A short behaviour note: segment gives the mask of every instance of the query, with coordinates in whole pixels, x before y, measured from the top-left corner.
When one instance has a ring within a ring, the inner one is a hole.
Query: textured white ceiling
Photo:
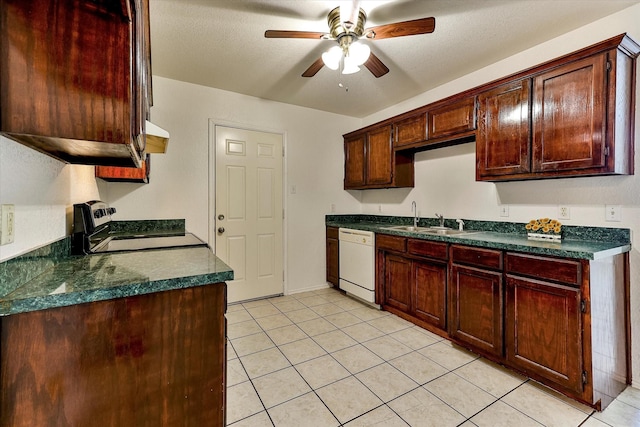
[[[306,39],[264,39],[265,30],[298,30],[328,32],[326,14],[341,1],[243,0],[150,0],[152,64],[154,75],[355,117],[363,117],[586,24],[640,2],[636,0],[434,0],[361,1],[361,6],[368,15],[367,27],[432,16],[436,18],[435,33],[367,42],[374,53],[391,69],[387,75],[377,79],[364,67],[356,74],[345,76],[324,67],[313,78],[304,78],[300,75],[335,42]],[[339,82],[349,88],[348,92],[338,87]]]

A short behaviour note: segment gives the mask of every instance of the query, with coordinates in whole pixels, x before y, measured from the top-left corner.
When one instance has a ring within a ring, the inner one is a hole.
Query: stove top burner
[[[101,201],[90,201],[74,205],[74,232],[72,238],[72,254],[83,254],[158,249],[193,246],[207,246],[207,244],[191,233],[179,232],[158,233],[157,231],[144,234],[137,233],[131,234],[116,233],[111,229],[112,215],[117,211]]]
[[[159,236],[143,236],[137,235],[134,237],[110,237],[104,240],[93,248],[94,253],[143,250],[154,249],[192,246],[205,246],[207,244],[191,233],[186,233],[183,235]]]

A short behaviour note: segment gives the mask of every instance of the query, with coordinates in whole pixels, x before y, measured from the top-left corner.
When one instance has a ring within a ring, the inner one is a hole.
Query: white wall
[[[633,360],[633,370],[637,386],[640,373],[640,273],[640,254],[638,250],[640,231],[640,153],[635,152],[635,176],[599,177],[500,183],[475,182],[475,143],[461,145],[417,154],[415,164],[415,188],[411,190],[370,190],[362,192],[362,212],[411,216],[411,201],[416,200],[421,217],[433,217],[436,212],[446,217],[521,222],[540,217],[558,218],[558,204],[570,206],[571,219],[561,221],[568,225],[584,225],[631,228],[633,235],[633,249],[631,253],[631,293]],[[474,87],[590,45],[625,32],[636,41],[640,43],[640,5],[636,5],[458,79],[364,119],[362,125],[367,125]],[[622,205],[622,222],[606,222],[604,216],[605,204]],[[509,206],[509,218],[498,216],[501,203]],[[640,144],[640,126],[636,125],[635,134],[636,145]],[[636,98],[640,103],[640,71],[638,77]],[[636,124],[640,124],[640,108],[636,108]]]
[[[0,247],[0,261],[7,259],[60,239],[69,234],[72,217],[71,210],[73,203],[99,198],[93,167],[68,165],[4,137],[0,137],[0,204],[13,204],[15,208],[15,231],[14,242]]]
[[[342,191],[343,165],[343,148],[341,135],[360,126],[360,120],[352,118],[265,100],[154,76],[154,106],[152,110],[152,121],[171,133],[167,154],[152,155],[150,185],[111,183],[99,185],[109,203],[118,208],[118,219],[186,218],[186,228],[207,241],[209,230],[209,186],[214,186],[213,178],[209,178],[209,119],[216,123],[284,133],[286,146],[285,189],[296,186],[296,195],[285,191],[287,270],[287,292],[298,292],[305,289],[326,286],[325,271],[324,215],[330,212],[331,203],[336,205],[336,212],[359,212],[359,200]]]

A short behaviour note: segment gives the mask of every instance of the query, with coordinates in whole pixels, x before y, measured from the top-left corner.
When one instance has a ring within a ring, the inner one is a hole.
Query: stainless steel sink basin
[[[466,235],[475,233],[479,233],[479,231],[471,230],[459,230],[453,229],[446,227],[418,227],[403,225],[399,226],[382,227],[383,229],[390,230],[412,232],[428,234],[436,235],[455,236]]]
[[[407,226],[403,225],[401,226],[397,226],[383,227],[383,229],[390,230],[400,231],[413,232],[421,232],[425,231],[429,229],[429,227],[421,227]]]

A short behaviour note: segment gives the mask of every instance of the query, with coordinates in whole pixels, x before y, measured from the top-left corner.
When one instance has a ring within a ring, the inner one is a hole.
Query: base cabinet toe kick
[[[458,244],[429,241],[394,235],[376,234],[376,272],[377,290],[382,308],[491,360],[521,373],[591,407],[602,410],[631,383],[630,367],[629,282],[629,253],[621,253],[597,260],[575,259],[481,248]]]

